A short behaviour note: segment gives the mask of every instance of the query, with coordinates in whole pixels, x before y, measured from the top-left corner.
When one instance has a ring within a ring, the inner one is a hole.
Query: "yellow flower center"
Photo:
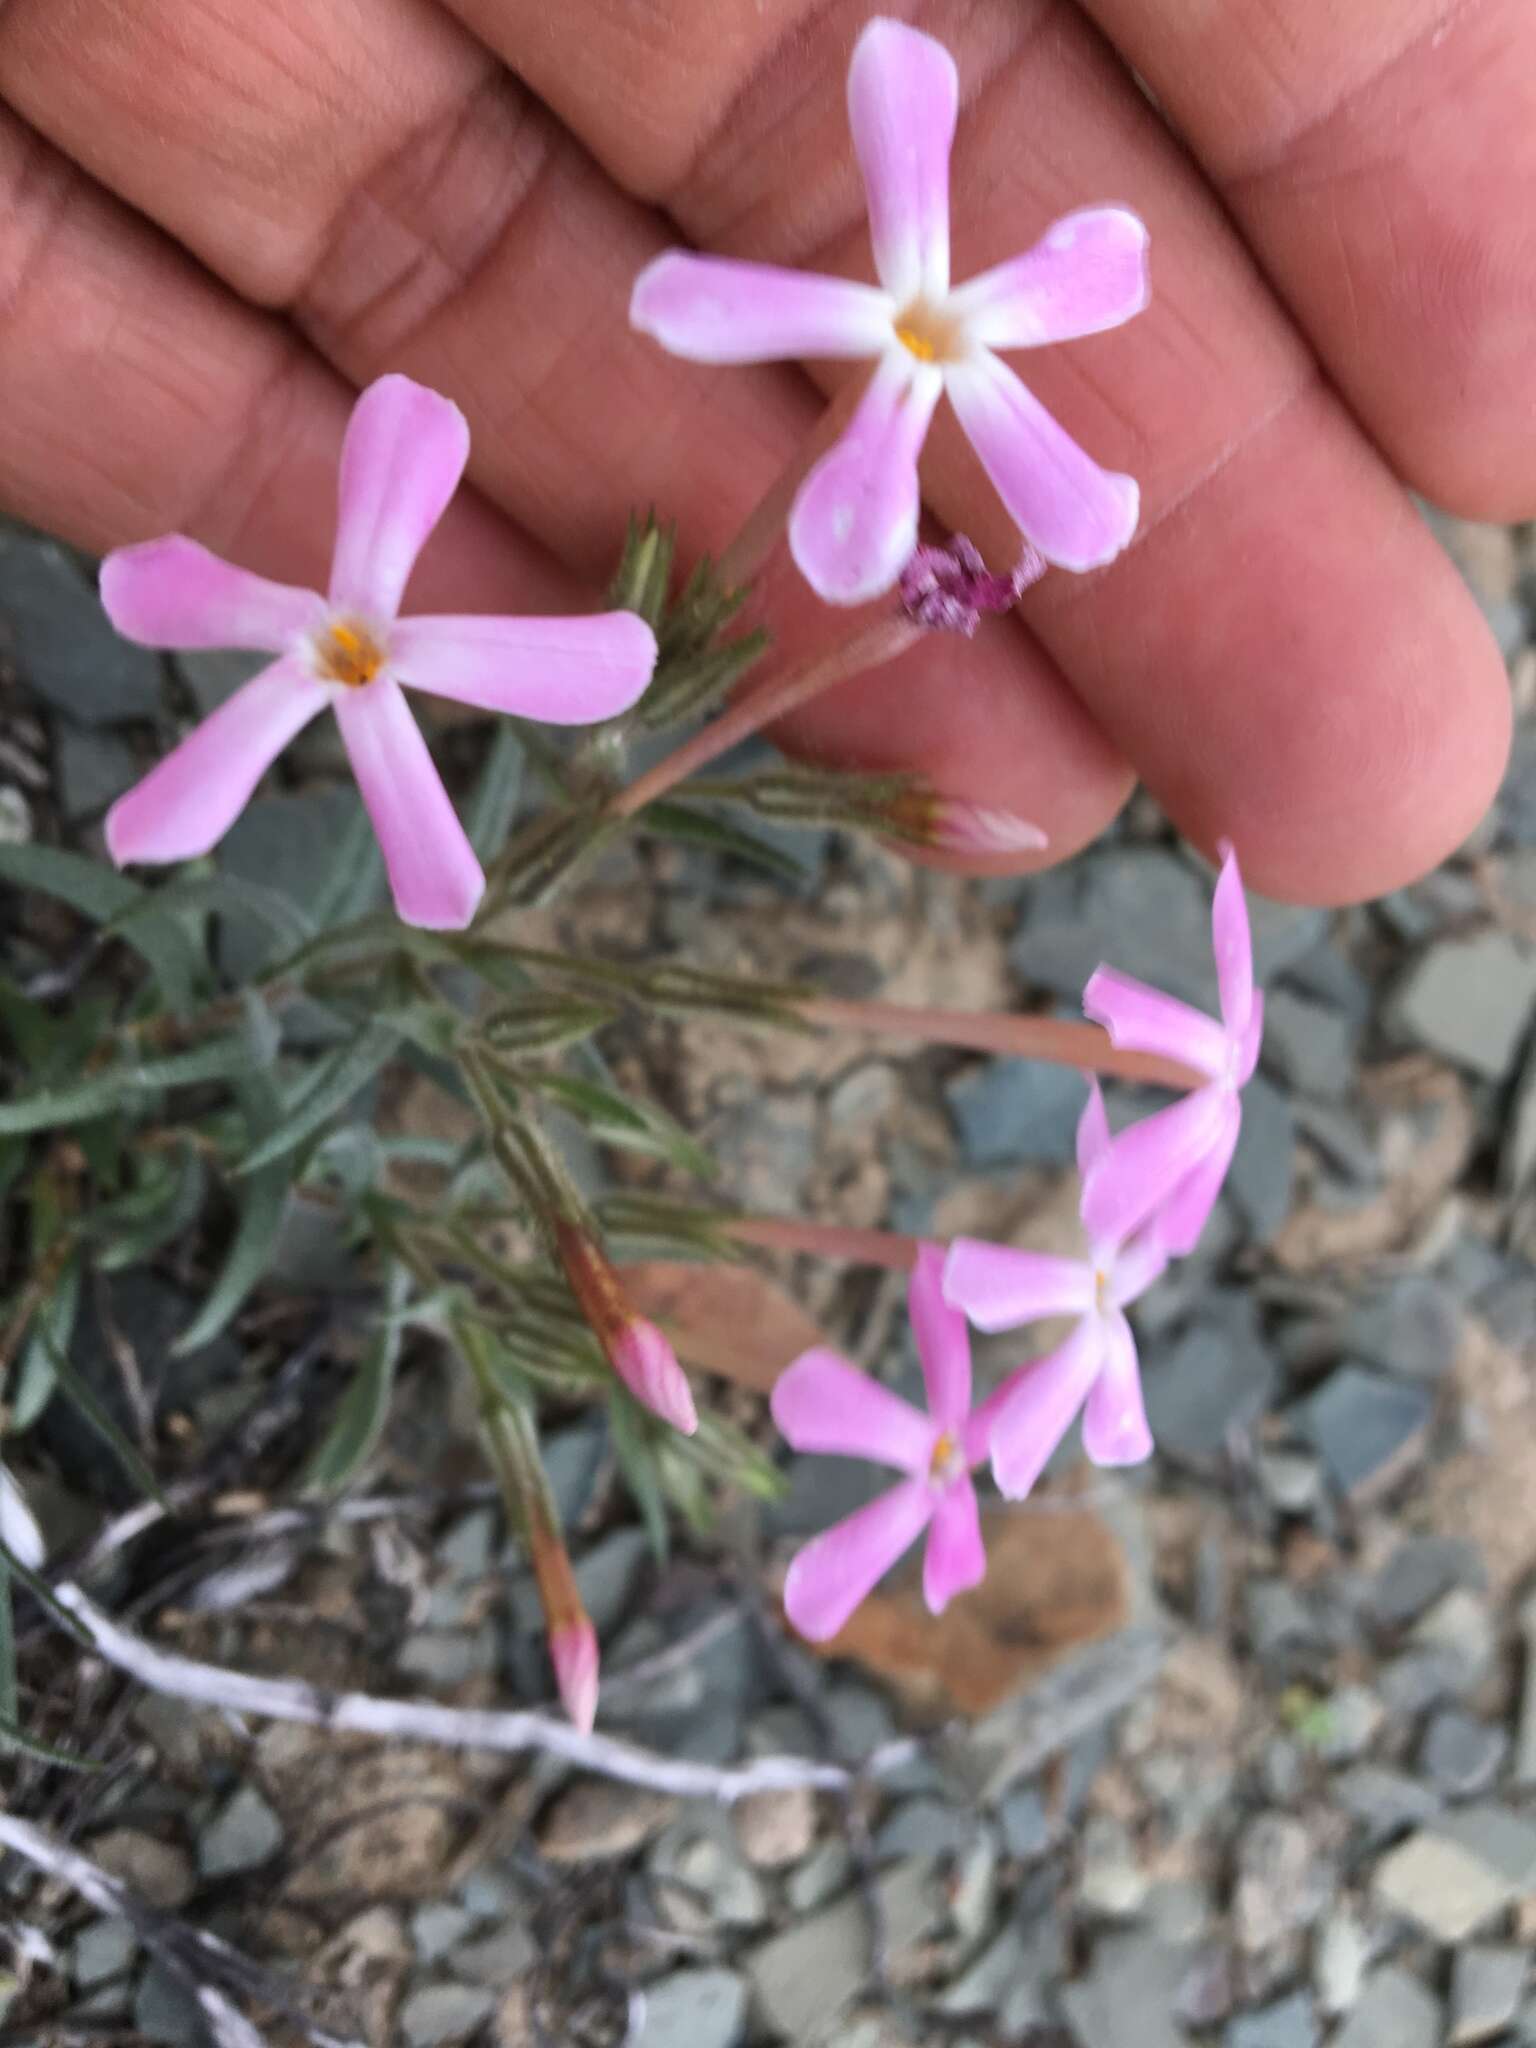
[[[912,303],[901,312],[895,323],[895,334],[902,346],[918,361],[927,364],[956,360],[964,351],[964,336],[953,321],[943,311],[920,300]]]
[[[336,620],[316,640],[319,670],[323,679],[349,687],[360,687],[372,681],[384,665],[385,653],[371,633],[357,621]]]
[[[960,1446],[956,1437],[947,1430],[939,1435],[934,1445],[930,1466],[930,1484],[946,1484],[956,1476],[956,1469],[960,1454]]]

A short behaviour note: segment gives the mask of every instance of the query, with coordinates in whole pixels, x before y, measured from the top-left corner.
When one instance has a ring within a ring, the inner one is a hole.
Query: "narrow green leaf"
[[[124,939],[146,961],[173,1010],[189,1010],[205,971],[205,960],[188,932],[169,915],[151,915],[155,894],[98,862],[64,850],[42,846],[0,844],[0,879],[53,896],[98,924],[107,924],[139,906],[147,915]]]
[[[232,1078],[248,1068],[250,1053],[240,1038],[227,1038],[161,1059],[119,1064],[73,1085],[0,1103],[0,1136],[79,1124],[135,1105],[140,1097],[170,1088]]]
[[[367,1459],[377,1442],[385,1422],[403,1332],[410,1278],[403,1265],[391,1265],[385,1283],[385,1316],[362,1359],[328,1431],[305,1470],[301,1484],[308,1491],[334,1491],[342,1488]]]
[[[48,1348],[58,1389],[117,1460],[132,1483],[169,1513],[169,1502],[154,1475],[138,1450],[132,1445],[94,1392],[76,1370],[64,1349],[45,1333],[44,1341]]]
[[[596,1082],[568,1075],[531,1070],[517,1075],[521,1082],[549,1098],[606,1143],[667,1160],[697,1178],[713,1179],[717,1166],[707,1151],[663,1111],[651,1103],[640,1103]]]
[[[354,814],[329,859],[327,870],[321,877],[308,907],[315,926],[322,930],[362,917],[376,902],[384,885],[385,871],[376,836],[366,810],[359,799]]]
[[[206,1175],[202,1159],[191,1146],[184,1148],[155,1188],[156,1201],[135,1216],[123,1217],[114,1224],[99,1256],[102,1270],[115,1271],[144,1262],[191,1227],[200,1213],[205,1193]],[[92,1235],[99,1234],[100,1216],[92,1219]]]
[[[10,1430],[19,1434],[37,1420],[56,1389],[52,1357],[54,1350],[66,1350],[72,1340],[78,1308],[81,1273],[80,1262],[72,1259],[64,1268],[53,1296],[37,1310],[28,1342],[23,1349],[15,1377],[15,1390],[11,1401]],[[46,1246],[35,1244],[33,1256],[39,1256]]]
[[[489,862],[500,852],[516,815],[522,788],[523,750],[515,727],[509,719],[497,722],[495,735],[472,794],[465,808],[463,820],[470,843],[483,864]]]
[[[54,1767],[86,1772],[96,1772],[105,1767],[99,1762],[42,1742],[26,1733],[11,1716],[0,1711],[0,1745],[26,1755],[37,1761]]]
[[[244,913],[260,921],[285,945],[296,947],[314,935],[316,927],[300,905],[280,891],[223,871],[183,877],[160,887],[143,902],[125,909],[107,923],[108,932],[131,940],[147,918],[156,914],[198,915]]]
[[[671,800],[648,805],[636,820],[642,829],[660,837],[709,850],[744,862],[781,879],[803,882],[807,872],[803,864],[790,854],[749,831],[703,811]]]
[[[245,1179],[238,1223],[219,1274],[195,1318],[173,1345],[173,1354],[179,1357],[207,1345],[225,1329],[267,1270],[286,1213],[290,1181],[285,1160],[279,1159]]]
[[[85,1625],[58,1601],[46,1581],[24,1561],[0,1538],[0,1571],[25,1586],[50,1614],[83,1648],[94,1648],[94,1641]],[[9,1615],[10,1598],[8,1589],[4,1604]]]
[[[253,1174],[294,1151],[351,1101],[388,1060],[400,1040],[393,1024],[381,1020],[365,1027],[354,1041],[341,1047],[319,1065],[312,1080],[280,1124],[241,1164],[240,1174]]]
[[[43,1067],[52,1051],[56,1032],[55,1020],[44,1006],[27,998],[10,978],[0,977],[0,1025],[19,1059],[29,1070],[36,1071]]]
[[[0,1555],[0,1727],[15,1724],[19,1708],[15,1654],[14,1622],[7,1554]],[[4,1552],[5,1546],[0,1542],[0,1552]]]
[[[654,1554],[661,1565],[667,1563],[670,1547],[670,1526],[653,1447],[648,1438],[648,1426],[637,1403],[623,1390],[616,1392],[608,1407],[611,1438],[620,1472],[637,1505]]]

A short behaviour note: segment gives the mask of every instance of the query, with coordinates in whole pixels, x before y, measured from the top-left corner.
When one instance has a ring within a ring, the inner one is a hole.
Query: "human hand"
[[[868,766],[921,768],[938,788],[1037,819],[1060,857],[1098,832],[1138,771],[1196,840],[1236,836],[1251,880],[1273,893],[1330,901],[1386,890],[1440,858],[1476,823],[1504,763],[1509,691],[1481,616],[1403,495],[1399,477],[1464,514],[1510,519],[1536,508],[1536,22],[1526,0],[1230,0],[1215,10],[1168,9],[1158,0],[945,0],[920,16],[958,57],[964,94],[952,176],[956,276],[1009,255],[1074,206],[1122,201],[1151,227],[1154,303],[1131,327],[1027,359],[1028,382],[1097,460],[1140,479],[1144,522],[1132,550],[1094,577],[1049,576],[1015,618],[968,643],[931,641],[802,714],[795,743]],[[353,0],[343,9],[293,0],[11,0],[0,12],[0,503],[98,549],[178,528],[268,574],[312,581],[329,552],[334,458],[354,388],[395,367],[453,395],[471,420],[474,480],[424,556],[412,608],[556,609],[590,602],[632,504],[654,502],[679,518],[685,550],[719,549],[792,453],[823,401],[796,370],[705,371],[665,356],[624,324],[634,274],[668,242],[870,275],[863,207],[842,101],[848,51],[870,7],[799,8],[780,0],[454,0]],[[923,470],[934,513],[1005,560],[1013,537],[956,433],[941,423]],[[1129,66],[1148,82],[1189,154],[1135,88]]]

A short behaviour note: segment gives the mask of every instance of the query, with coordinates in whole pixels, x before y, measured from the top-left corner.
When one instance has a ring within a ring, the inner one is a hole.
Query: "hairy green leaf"
[[[308,1085],[289,1106],[287,1115],[242,1163],[240,1173],[253,1174],[296,1150],[345,1107],[380,1070],[399,1044],[399,1035],[391,1023],[381,1020],[366,1026],[352,1042],[340,1047],[318,1065]]]
[[[80,1124],[117,1111],[137,1107],[141,1098],[163,1090],[235,1077],[249,1066],[249,1050],[241,1038],[226,1038],[163,1058],[120,1063],[65,1088],[50,1090],[0,1103],[0,1136]]]
[[[123,939],[145,960],[171,1007],[179,1012],[190,1009],[206,972],[205,958],[186,930],[169,913],[154,914],[155,894],[98,862],[68,851],[43,846],[0,844],[0,879],[53,896],[97,924],[107,924],[136,908],[144,908],[145,916]]]
[[[524,751],[512,721],[500,719],[474,790],[464,810],[464,824],[470,842],[482,863],[489,863],[502,848],[517,812],[521,790]]]
[[[406,1269],[397,1263],[388,1268],[384,1282],[385,1317],[368,1346],[347,1391],[340,1402],[331,1425],[304,1472],[302,1485],[310,1491],[336,1491],[346,1484],[370,1455],[383,1429],[402,1338],[410,1278]]]

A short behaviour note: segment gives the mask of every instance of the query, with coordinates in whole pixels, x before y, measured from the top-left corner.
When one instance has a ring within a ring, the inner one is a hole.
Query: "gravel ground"
[[[1443,525],[1507,652],[1521,727],[1504,793],[1474,841],[1426,881],[1361,910],[1259,912],[1269,1031],[1230,1188],[1200,1252],[1151,1294],[1139,1319],[1157,1456],[1144,1472],[1086,1475],[1071,1452],[1037,1500],[993,1515],[988,1586],[932,1626],[902,1583],[873,1601],[835,1659],[783,1638],[772,1594],[793,1540],[868,1497],[861,1468],[808,1459],[772,1510],[729,1507],[716,1540],[656,1560],[618,1484],[603,1423],[575,1417],[554,1436],[553,1474],[610,1677],[601,1725],[663,1754],[723,1765],[783,1752],[855,1767],[905,1728],[919,1747],[875,1782],[758,1794],[731,1809],[607,1782],[556,1763],[458,1754],[185,1708],[64,1665],[41,1688],[110,1763],[89,1780],[17,1774],[7,1804],[71,1837],[150,1909],[133,1927],[10,1869],[4,1906],[16,1925],[3,2040],[199,2043],[208,2037],[166,1930],[205,1928],[285,1978],[314,2026],[372,2043],[687,2048],[1188,2048],[1536,2048],[1536,552],[1520,534]],[[386,1445],[354,1495],[428,1494],[371,1520],[263,1523],[336,1346],[315,1275],[335,1269],[322,1217],[295,1216],[280,1278],[301,1310],[260,1319],[159,1383],[166,1455],[189,1471],[220,1441],[265,1445],[253,1468],[94,1585],[101,1603],[184,1654],[323,1684],[487,1706],[538,1701],[544,1684],[535,1600],[478,1469],[472,1408],[429,1351],[408,1359]],[[553,940],[674,945],[700,964],[815,978],[831,992],[971,1006],[1074,1000],[1098,958],[1208,997],[1208,879],[1141,798],[1094,852],[1038,882],[956,885],[825,834],[786,839],[808,868],[797,890],[675,850],[620,851],[544,924]],[[767,1038],[706,1022],[638,1031],[619,1053],[720,1156],[723,1184],[751,1205],[915,1232],[979,1232],[1066,1249],[1075,1211],[1070,1149],[1081,1084],[1050,1069],[839,1041]],[[77,564],[44,542],[0,536],[0,838],[65,829],[84,846],[174,702],[209,701],[236,673],[212,659],[177,673],[103,635]],[[699,1345],[731,1370],[714,1398],[748,1424],[804,1324],[769,1282],[703,1309]],[[913,1371],[890,1276],[797,1264],[778,1275],[805,1314],[899,1382]],[[229,858],[296,887],[333,827],[322,743],[248,818]],[[51,1528],[78,1532],[99,1519],[99,1457],[61,1429],[20,1452]],[[185,1272],[166,1261],[113,1283],[113,1323],[147,1357],[184,1318]],[[266,2038],[307,2038],[264,1983]],[[982,1370],[1014,1363],[1017,1345],[988,1340]]]

